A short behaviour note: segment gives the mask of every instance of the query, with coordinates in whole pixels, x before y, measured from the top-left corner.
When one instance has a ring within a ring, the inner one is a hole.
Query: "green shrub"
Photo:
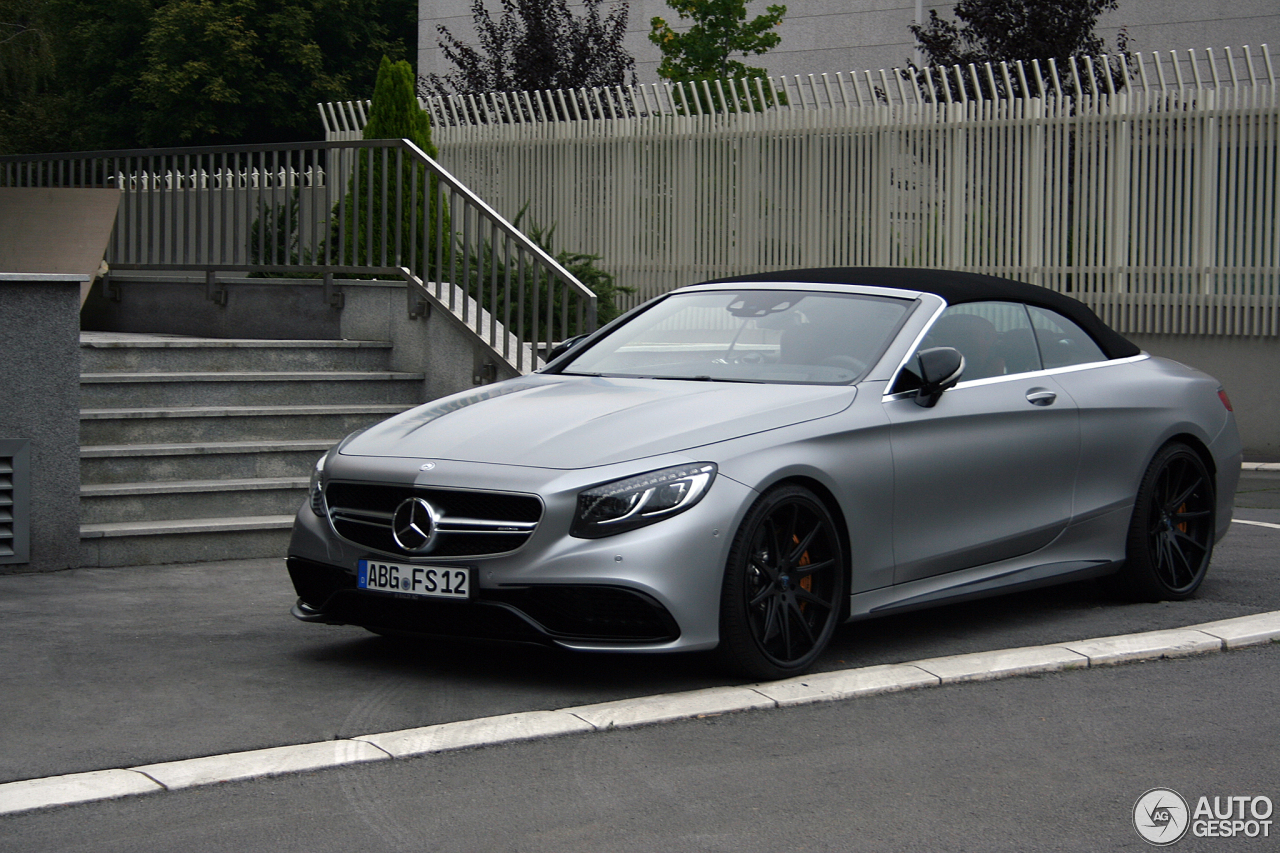
[[[531,240],[592,291],[597,296],[596,317],[597,327],[617,317],[622,312],[616,301],[619,295],[634,293],[634,288],[618,285],[614,276],[596,265],[601,256],[564,249],[557,252],[554,245],[555,224],[546,229],[534,223],[526,232]],[[545,328],[550,277],[539,268],[526,264],[525,281],[531,295],[526,300],[521,332],[525,340],[556,340],[572,337],[587,330],[578,324],[576,312],[570,317],[566,330],[559,322],[565,287],[558,284],[553,290],[552,315],[556,320],[556,326],[549,335]],[[469,293],[484,310],[491,310],[494,301],[492,284],[496,279],[498,293],[503,291],[508,270],[501,255],[496,258],[489,242],[485,240],[478,255],[471,255]],[[528,208],[527,203],[511,223],[520,231]],[[510,271],[513,293],[518,281],[518,272],[514,268]],[[517,322],[517,309],[512,305],[510,317],[513,327]]]

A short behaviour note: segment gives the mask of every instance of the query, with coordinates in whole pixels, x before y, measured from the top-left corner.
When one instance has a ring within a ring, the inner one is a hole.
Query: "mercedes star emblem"
[[[392,518],[392,532],[394,540],[401,548],[410,553],[421,554],[428,552],[435,543],[437,531],[438,515],[437,510],[423,498],[408,498],[400,503]]]

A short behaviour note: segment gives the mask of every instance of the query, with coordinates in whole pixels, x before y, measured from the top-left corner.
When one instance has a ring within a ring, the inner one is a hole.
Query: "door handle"
[[[1056,398],[1056,393],[1043,388],[1033,388],[1027,392],[1026,399],[1032,404],[1038,406],[1048,406],[1055,402]]]

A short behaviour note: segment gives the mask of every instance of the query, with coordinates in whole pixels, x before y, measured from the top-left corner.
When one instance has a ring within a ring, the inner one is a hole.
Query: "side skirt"
[[[1011,568],[1006,564],[978,567],[923,579],[900,585],[857,594],[850,598],[850,621],[929,607],[946,603],[955,603],[1007,593],[1098,577],[1114,573],[1122,566],[1122,561],[1083,560],[1034,565]]]

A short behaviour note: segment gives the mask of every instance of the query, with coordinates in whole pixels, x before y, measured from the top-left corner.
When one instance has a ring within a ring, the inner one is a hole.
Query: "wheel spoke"
[[[1176,497],[1165,503],[1166,510],[1171,513],[1179,507],[1184,505],[1191,499],[1192,495],[1202,488],[1203,484],[1203,480],[1196,478],[1193,484]]]
[[[792,600],[787,608],[795,618],[790,621],[795,621],[803,629],[808,642],[808,647],[811,648],[816,641],[808,621],[796,603]]]
[[[1166,582],[1175,587],[1177,586],[1177,569],[1173,544],[1169,537],[1163,535],[1159,541],[1159,555],[1157,565],[1161,574],[1165,576]]]
[[[1208,517],[1212,513],[1206,509],[1200,511],[1184,511],[1171,513],[1171,516],[1175,523]]]
[[[1194,580],[1197,565],[1204,552],[1201,543],[1175,529],[1162,537],[1160,543],[1160,554],[1157,567],[1171,588],[1178,589]],[[1192,556],[1198,556],[1193,562]],[[1191,546],[1185,549],[1184,544]]]
[[[768,553],[775,565],[780,563],[781,557],[783,553],[782,544],[782,539],[779,535],[776,521],[771,518],[767,523],[769,542],[768,549]],[[775,569],[773,577],[778,577]]]
[[[765,603],[766,613],[764,623],[761,632],[761,641],[765,643],[769,642],[775,634],[778,628],[777,623],[778,616],[777,595],[768,598]]]
[[[832,602],[828,601],[809,591],[802,588],[797,588],[795,592],[796,598],[803,601],[823,608],[830,611],[834,606]]]
[[[1183,543],[1197,550],[1204,551],[1204,544],[1199,539],[1187,532],[1180,530],[1175,527],[1172,536],[1173,539],[1181,548]]]
[[[757,607],[768,598],[777,594],[777,587],[775,583],[770,583],[748,602],[748,607],[753,608]]]
[[[783,659],[790,660],[794,659],[792,652],[791,621],[785,603],[775,597],[774,602],[777,610],[782,632],[782,639],[785,657]]]
[[[777,568],[769,565],[761,555],[757,554],[750,559],[750,566],[762,574],[766,579],[772,583],[777,582],[780,573]]]
[[[789,568],[797,567],[800,561],[808,550],[813,540],[821,528],[821,524],[815,524],[812,530],[803,539],[796,542],[783,563]]]
[[[797,566],[789,572],[792,576],[802,578],[830,568],[834,565],[834,561],[829,559],[809,563],[809,564],[801,566]]]

